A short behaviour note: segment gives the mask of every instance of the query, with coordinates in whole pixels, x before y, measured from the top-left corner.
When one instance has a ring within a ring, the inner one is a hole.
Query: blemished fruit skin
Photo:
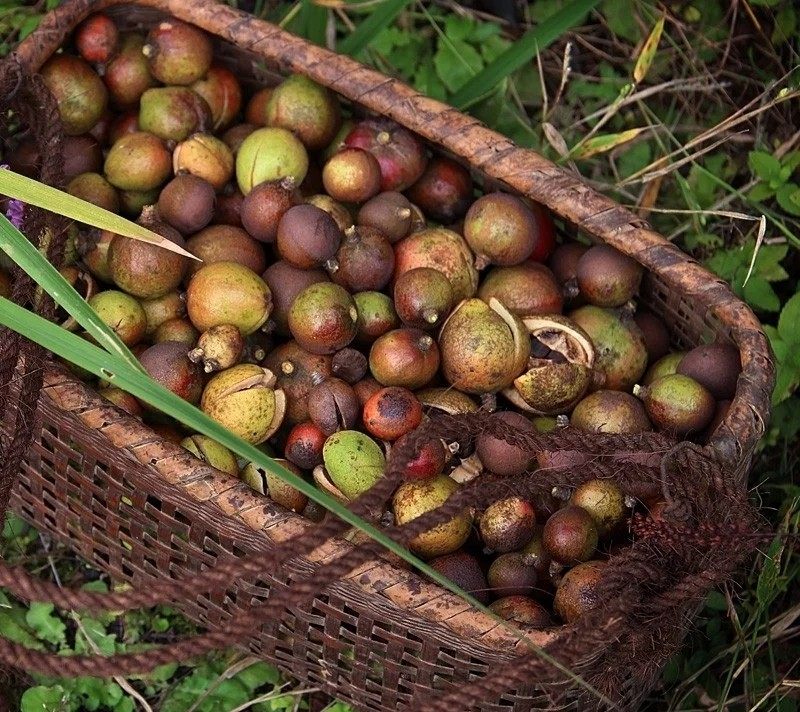
[[[69,135],[76,135],[88,132],[105,112],[108,100],[108,92],[101,79],[83,59],[65,54],[58,54],[51,58],[41,69],[41,75],[47,88],[54,94],[65,132]]]
[[[597,594],[595,589],[602,578],[606,564],[602,561],[591,561],[578,565],[568,571],[562,578],[556,591],[554,602],[554,610],[565,623],[572,623],[585,613],[597,606],[598,602]]]
[[[711,421],[714,415],[716,403],[710,392],[698,382],[687,376],[677,373],[659,378],[641,392],[644,404],[651,421],[660,429],[678,435],[685,435],[703,430]]]
[[[739,350],[731,344],[718,343],[704,346],[699,346],[687,352],[676,369],[677,373],[692,378],[709,391],[716,400],[727,400],[732,399],[735,393],[738,376],[741,370],[741,364]]]

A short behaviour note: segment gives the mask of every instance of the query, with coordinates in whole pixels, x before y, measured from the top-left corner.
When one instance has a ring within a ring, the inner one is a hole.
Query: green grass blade
[[[29,240],[4,216],[0,213],[0,248],[30,276],[61,306],[104,348],[138,370],[144,371],[136,358],[80,295],[71,286],[55,267],[46,260]]]
[[[274,459],[232,433],[198,409],[166,389],[143,373],[117,357],[109,354],[73,334],[0,296],[0,324],[17,332],[63,358],[77,364],[98,377],[106,380],[177,420],[187,427],[219,442],[240,457],[253,462],[298,490],[352,526],[367,534],[374,541],[410,564],[420,572],[494,619],[503,627],[517,636],[535,652],[600,699],[609,702],[602,694],[537,646],[523,638],[520,630],[499,617],[469,594],[371,524],[367,522],[333,498],[302,478],[278,464]]]
[[[302,33],[307,39],[320,46],[326,46],[326,31],[328,19],[328,10],[324,7],[313,2],[313,0],[302,0],[302,7],[298,20],[303,29]]]
[[[384,0],[372,10],[366,18],[356,27],[354,31],[342,40],[338,45],[337,50],[342,53],[355,56],[365,49],[376,35],[390,26],[399,14],[410,4],[411,0]]]
[[[7,169],[1,169],[0,174],[0,194],[50,211],[91,226],[150,243],[196,260],[195,256],[158,234],[120,216],[69,194]]]
[[[450,103],[457,108],[463,109],[495,89],[503,80],[515,71],[531,61],[533,57],[559,38],[568,30],[580,22],[601,0],[574,0],[543,22],[526,33],[502,54],[478,73],[455,93]]]

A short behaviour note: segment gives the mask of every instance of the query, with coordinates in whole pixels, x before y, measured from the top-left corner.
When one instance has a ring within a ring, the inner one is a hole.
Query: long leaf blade
[[[367,534],[377,543],[398,556],[438,584],[461,598],[475,608],[490,616],[532,650],[600,699],[609,702],[602,694],[525,637],[519,629],[502,619],[472,596],[375,527],[324,492],[279,464],[263,452],[232,433],[201,411],[116,357],[108,354],[77,336],[0,296],[0,325],[5,326],[38,343],[48,350],[81,366],[179,421],[188,427],[217,441],[239,456],[275,475],[339,517],[345,522]]]
[[[655,57],[665,24],[665,16],[662,16],[656,23],[653,29],[643,45],[636,63],[633,74],[634,81],[638,84],[644,79],[648,72]]]
[[[0,248],[26,272],[61,306],[85,328],[94,339],[110,353],[116,355],[138,370],[143,370],[137,359],[80,295],[71,286],[55,267],[42,257],[34,245],[17,230],[6,217],[0,214]]]
[[[574,0],[536,27],[527,32],[508,49],[461,87],[451,99],[452,105],[458,108],[464,108],[491,91],[505,78],[530,61],[536,55],[562,36],[568,30],[579,23],[601,0]]]
[[[356,27],[354,31],[342,40],[337,47],[339,52],[353,56],[357,55],[366,48],[376,35],[391,25],[404,8],[410,4],[411,0],[384,0]]]
[[[135,239],[143,241],[196,260],[194,255],[156,233],[111,212],[69,194],[4,168],[0,173],[0,193],[9,197],[59,214],[97,228],[106,230]]]

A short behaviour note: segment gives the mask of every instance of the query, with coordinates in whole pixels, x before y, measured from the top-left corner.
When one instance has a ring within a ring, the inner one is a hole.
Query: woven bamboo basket
[[[387,116],[420,135],[430,145],[469,166],[477,180],[528,196],[547,207],[570,228],[630,255],[648,269],[641,300],[670,325],[674,347],[685,348],[717,338],[733,341],[740,350],[743,369],[731,408],[709,445],[745,488],[752,454],[768,420],[773,371],[768,343],[753,313],[722,283],[649,228],[643,220],[532,151],[522,149],[468,116],[413,91],[402,83],[211,0],[141,0],[134,4],[116,0],[69,0],[46,17],[39,28],[15,52],[22,65],[35,72],[88,14],[105,8],[125,29],[147,28],[168,13],[216,35],[217,54],[245,80],[255,85],[274,84],[282,73],[303,73],[364,109]],[[212,565],[220,556],[260,553],[303,532],[311,523],[253,493],[246,485],[207,466],[103,400],[88,387],[54,366],[47,372],[37,414],[36,436],[12,495],[12,507],[35,526],[67,544],[82,557],[119,580],[142,586],[166,576],[176,578]],[[268,621],[241,644],[291,674],[364,710],[397,710],[415,698],[474,679],[518,654],[519,639],[454,596],[410,572],[377,558],[325,590],[306,606],[286,611],[279,621]],[[208,629],[222,625],[249,597],[264,598],[287,581],[266,571],[260,580],[219,594],[200,595],[182,606],[183,612]],[[493,700],[475,701],[480,710],[529,709],[534,681]],[[288,568],[300,573],[338,554],[349,542],[333,541]],[[535,640],[543,645],[558,637],[559,630],[539,633]]]

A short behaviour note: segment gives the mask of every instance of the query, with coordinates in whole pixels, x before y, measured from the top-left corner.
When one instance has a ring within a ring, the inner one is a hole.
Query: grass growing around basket
[[[504,73],[470,105],[469,111],[508,136],[582,172],[595,186],[637,210],[659,230],[733,286],[767,325],[778,363],[775,413],[751,478],[752,494],[762,502],[764,515],[774,526],[797,532],[800,489],[797,438],[800,433],[800,306],[798,238],[800,234],[800,108],[797,101],[799,8],[790,0],[692,0],[667,4],[664,28],[641,76],[645,46],[666,6],[647,0],[602,0],[547,48],[542,43],[523,67]],[[645,707],[652,712],[702,710],[797,710],[800,686],[800,561],[796,550],[776,544],[761,553],[733,587],[710,594],[683,651],[672,661]],[[358,58],[405,80],[436,98],[449,100],[518,43],[514,41],[573,5],[569,0],[537,0],[526,5],[518,28],[448,1],[424,4],[370,0],[350,3],[325,2],[324,11],[301,17],[302,4],[256,2],[256,10],[271,18],[305,17],[306,28],[289,23],[291,30],[321,37],[322,15],[338,23],[337,47],[350,49]],[[214,658],[177,670],[164,686],[193,690],[197,698],[221,685],[233,661]],[[9,48],[44,6],[10,2],[0,13],[0,29]],[[74,583],[95,575],[66,552],[51,546],[57,567],[76,572]],[[49,570],[41,540],[30,532],[29,568],[45,576]],[[178,635],[186,624],[178,615],[141,614],[170,628],[159,636]],[[131,683],[157,710],[163,701],[154,684],[132,679]],[[356,40],[348,40],[373,15],[379,19]],[[767,218],[766,234],[758,241],[761,215]],[[575,148],[587,145],[602,149],[590,155]],[[624,143],[625,132],[645,128]],[[208,695],[198,709],[212,710]]]

